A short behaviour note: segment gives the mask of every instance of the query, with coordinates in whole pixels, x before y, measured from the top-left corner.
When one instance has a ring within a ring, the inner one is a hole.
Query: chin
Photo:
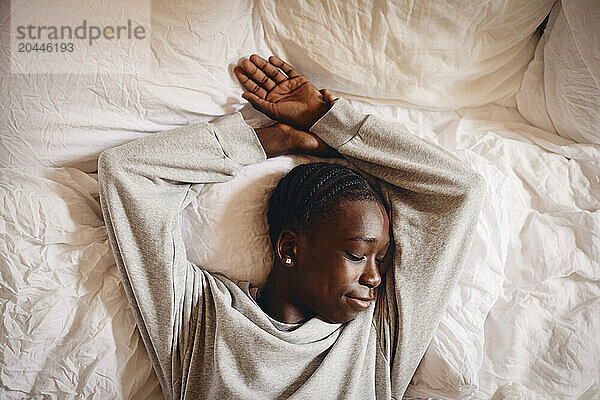
[[[321,316],[326,320],[331,323],[346,323],[351,321],[356,318],[356,317],[358,313],[348,313],[346,314],[337,314],[334,316],[326,317],[328,316]]]

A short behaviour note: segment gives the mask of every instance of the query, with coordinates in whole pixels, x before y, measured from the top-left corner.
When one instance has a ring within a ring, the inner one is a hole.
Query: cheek
[[[355,279],[352,265],[344,260],[340,260],[339,258],[332,258],[326,265],[322,265],[323,271],[321,278],[326,291],[330,295],[327,297],[334,297],[339,298],[349,291]]]
[[[306,300],[311,302],[328,303],[338,302],[352,287],[353,283],[358,280],[357,272],[358,268],[357,264],[352,262],[345,257],[343,252],[337,249],[314,246],[303,254],[302,264],[307,268],[301,273],[300,277],[308,285],[306,294],[314,298]]]

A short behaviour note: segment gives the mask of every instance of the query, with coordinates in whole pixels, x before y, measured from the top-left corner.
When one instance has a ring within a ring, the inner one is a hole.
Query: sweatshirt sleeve
[[[98,176],[101,206],[111,247],[130,303],[141,334],[156,371],[166,399],[172,398],[172,376],[178,374],[172,360],[177,358],[176,352],[184,352],[181,336],[188,330],[189,319],[186,314],[190,314],[194,303],[203,297],[204,274],[187,260],[180,227],[180,213],[197,195],[205,183],[224,182],[233,178],[241,166],[267,159],[264,151],[253,129],[244,123],[240,113],[236,113],[214,122],[197,124],[158,133],[102,152],[98,162]]]
[[[393,237],[392,268],[384,274],[377,299],[374,320],[378,333],[379,345],[389,362],[393,398],[401,398],[426,350],[443,313],[469,251],[485,191],[485,179],[452,154],[438,146],[413,135],[402,125],[387,122],[370,115],[364,115],[341,97],[329,111],[310,130],[344,156],[351,164],[380,189],[388,209]]]

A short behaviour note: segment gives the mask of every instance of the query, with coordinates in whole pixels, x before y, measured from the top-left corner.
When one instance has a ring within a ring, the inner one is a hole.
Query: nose
[[[365,269],[362,274],[360,278],[359,283],[373,289],[379,286],[381,282],[381,277],[377,263],[373,256],[365,265]]]

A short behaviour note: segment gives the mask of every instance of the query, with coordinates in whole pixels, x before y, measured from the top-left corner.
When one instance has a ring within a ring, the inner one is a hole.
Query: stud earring
[[[285,259],[285,264],[289,264],[288,265],[292,263],[292,259],[288,258]]]

